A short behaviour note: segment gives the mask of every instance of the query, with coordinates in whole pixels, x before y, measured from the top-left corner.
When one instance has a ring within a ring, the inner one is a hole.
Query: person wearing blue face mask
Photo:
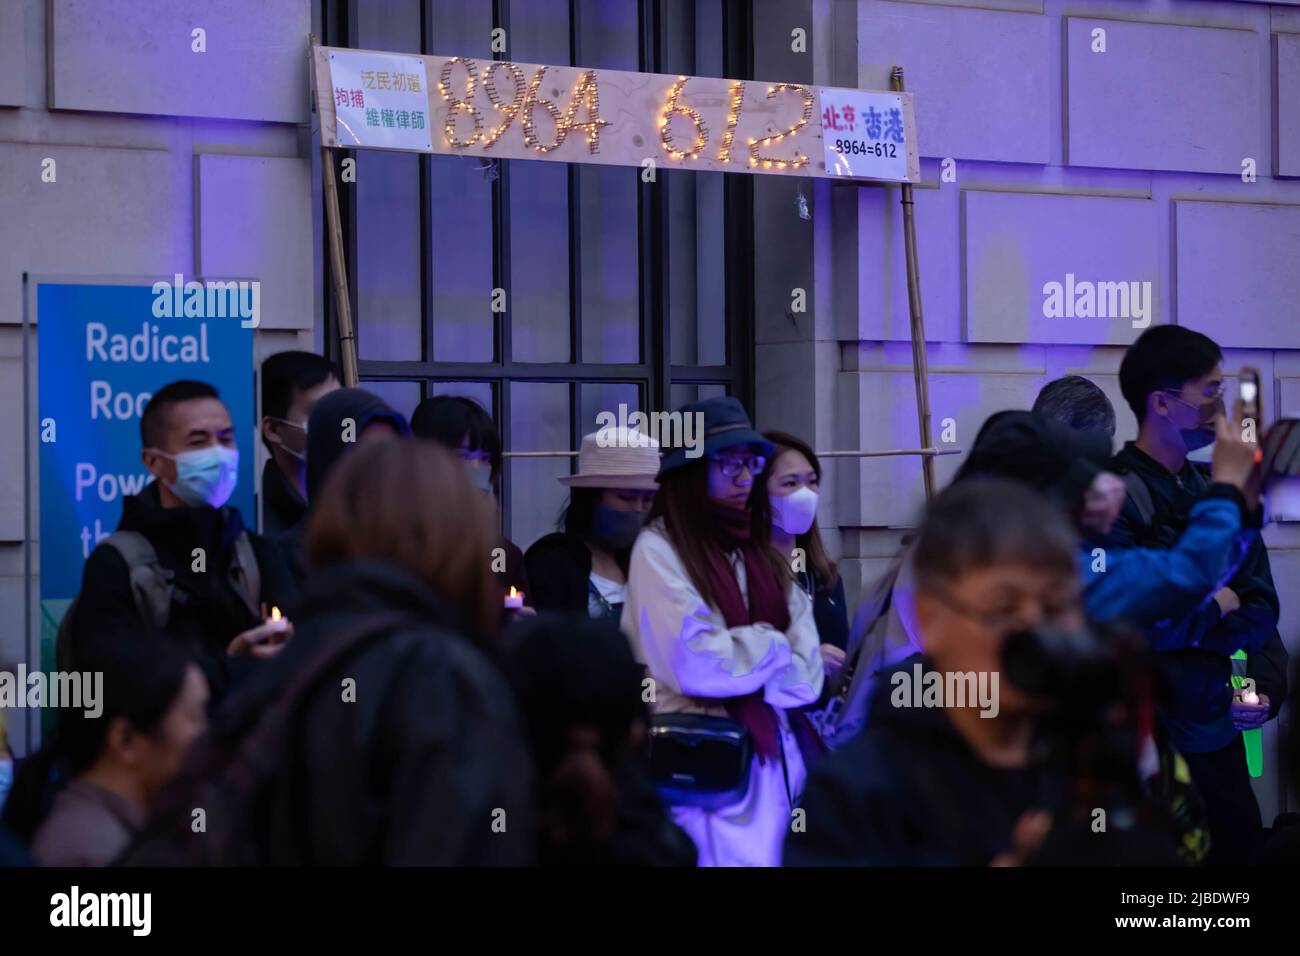
[[[537,540],[525,555],[525,565],[532,588],[532,604],[536,609],[572,611],[618,623],[622,613],[631,551],[658,486],[655,476],[659,466],[659,445],[639,431],[616,426],[584,436],[578,459],[578,473],[557,479],[573,491],[559,523],[561,530]]]
[[[1210,865],[1246,865],[1256,858],[1263,839],[1260,810],[1251,786],[1232,690],[1232,654],[1242,649],[1255,666],[1278,647],[1279,598],[1271,576],[1269,557],[1259,533],[1261,514],[1253,506],[1242,519],[1242,532],[1219,585],[1193,613],[1162,622],[1147,632],[1158,648],[1169,689],[1159,715],[1173,743],[1187,761],[1194,782],[1205,801],[1211,833]],[[1224,374],[1220,347],[1205,335],[1183,327],[1163,325],[1146,330],[1127,351],[1119,369],[1120,388],[1138,421],[1138,437],[1116,454],[1109,468],[1124,477],[1128,495],[1109,533],[1088,542],[1103,548],[1172,548],[1188,525],[1191,508],[1209,494],[1212,482],[1187,455],[1215,441],[1215,420],[1223,414]],[[1258,720],[1268,719],[1282,702],[1277,691],[1279,699],[1260,701]]]
[[[98,544],[86,560],[80,592],[59,637],[59,655],[74,670],[79,653],[105,628],[121,627],[165,633],[180,642],[201,666],[216,699],[247,669],[246,658],[273,654],[293,632],[288,620],[265,621],[269,606],[284,608],[294,600],[297,590],[279,546],[246,529],[241,513],[228,503],[238,480],[239,452],[230,415],[215,388],[206,383],[186,380],[170,383],[152,396],[141,417],[142,461],[153,480],[138,494],[125,496],[118,530]]]

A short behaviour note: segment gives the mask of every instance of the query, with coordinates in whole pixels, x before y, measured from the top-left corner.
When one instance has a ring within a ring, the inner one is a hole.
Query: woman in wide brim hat
[[[681,409],[681,436],[691,436],[686,446],[666,450],[658,476],[661,487],[632,554],[623,626],[654,683],[655,748],[668,741],[673,727],[703,718],[718,733],[736,733],[738,724],[752,745],[753,758],[745,765],[742,752],[719,768],[728,774],[722,798],[665,782],[690,777],[689,769],[661,765],[675,752],[667,742],[656,771],[676,823],[696,841],[701,865],[779,865],[783,841],[806,776],[807,761],[822,750],[819,737],[800,708],[819,699],[824,675],[811,599],[795,584],[790,567],[771,545],[770,505],[760,476],[773,445],[753,429],[741,404],[726,396],[690,404]]]
[[[531,605],[539,610],[572,611],[617,622],[621,619],[631,549],[658,487],[659,445],[638,430],[612,426],[585,436],[578,454],[578,473],[557,479],[573,491],[559,522],[560,530],[538,540],[524,555],[525,567],[532,588]]]

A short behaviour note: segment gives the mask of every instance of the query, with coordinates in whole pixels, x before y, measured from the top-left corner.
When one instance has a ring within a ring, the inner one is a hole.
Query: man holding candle
[[[181,380],[163,387],[151,398],[141,417],[142,461],[154,479],[139,494],[125,497],[119,530],[100,543],[85,562],[81,590],[60,637],[60,650],[74,670],[79,647],[99,633],[117,626],[164,632],[185,645],[205,672],[215,700],[245,669],[238,659],[260,646],[259,657],[292,633],[289,621],[264,621],[261,602],[285,607],[297,592],[279,547],[246,528],[239,511],[227,503],[236,485],[239,452],[229,412],[213,386],[202,382]]]

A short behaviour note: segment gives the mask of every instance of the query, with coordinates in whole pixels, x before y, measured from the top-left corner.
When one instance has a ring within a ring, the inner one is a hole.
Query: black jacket
[[[1156,649],[1169,687],[1160,712],[1176,748],[1189,753],[1210,752],[1228,745],[1236,733],[1231,720],[1230,657],[1237,648],[1245,649],[1262,691],[1269,694],[1271,703],[1279,707],[1285,694],[1285,681],[1277,681],[1275,671],[1285,674],[1285,654],[1278,631],[1279,605],[1266,550],[1257,529],[1244,534],[1227,584],[1240,598],[1241,608],[1223,617],[1212,599],[1187,617],[1149,627],[1147,635]],[[1191,506],[1210,492],[1211,481],[1194,462],[1187,461],[1175,476],[1130,441],[1113,459],[1112,468],[1121,474],[1130,472],[1139,476],[1150,491],[1155,514],[1151,524],[1144,525],[1136,503],[1129,496],[1110,534],[1093,542],[1104,547],[1171,548],[1185,530]],[[1254,529],[1259,527],[1257,514],[1252,516]]]
[[[430,589],[403,570],[369,561],[330,566],[314,575],[291,640],[271,664],[241,685],[212,723],[215,739],[273,701],[324,640],[397,611],[411,622],[358,649],[307,694],[273,778],[262,840],[266,862],[273,865],[522,865],[532,862],[535,833],[532,817],[533,770],[511,690],[495,663],[460,631],[454,613]],[[354,700],[345,700],[344,679],[354,680]]]
[[[867,728],[842,749],[827,754],[811,772],[801,804],[806,811],[806,831],[787,834],[784,855],[785,865],[848,865],[881,866],[986,865],[993,857],[1011,847],[1013,827],[1022,814],[1034,809],[1059,810],[1066,795],[1066,779],[1061,771],[1036,765],[1017,770],[996,769],[982,762],[956,732],[943,709],[892,706],[892,672],[881,680],[872,700]],[[911,675],[913,665],[923,658],[912,656],[893,669]]]
[[[589,581],[592,565],[591,551],[579,537],[563,532],[557,532],[542,537],[528,549],[523,558],[527,579],[532,591],[528,592],[528,604],[540,611],[566,611],[588,615]]]
[[[150,483],[140,494],[126,497],[118,530],[138,531],[152,543],[162,567],[174,573],[175,593],[166,632],[184,643],[207,675],[215,699],[249,663],[247,659],[230,659],[226,653],[227,644],[238,634],[262,622],[228,581],[227,572],[235,553],[235,541],[245,529],[240,513],[234,507],[163,508],[156,483]],[[120,626],[149,628],[136,609],[127,564],[115,547],[99,545],[86,560],[72,627],[72,647],[75,661],[76,646],[99,630]],[[250,531],[249,535],[262,583],[257,602],[286,608],[295,600],[297,590],[280,551],[273,543]],[[194,571],[194,549],[204,549],[205,571]]]
[[[268,459],[264,466],[262,476],[262,533],[268,537],[276,537],[301,519],[306,511],[306,502],[280,470],[275,461]]]
[[[820,642],[824,644],[830,644],[843,650],[847,648],[849,629],[847,606],[842,578],[837,573],[834,585],[830,588],[825,588],[811,570],[805,570],[798,575],[798,583],[806,592],[811,582],[813,589],[813,609]]]
[[[1033,743],[1033,759],[1024,769],[995,768],[981,760],[954,728],[944,708],[894,706],[894,672],[913,676],[916,663],[930,673],[930,664],[918,654],[902,662],[882,679],[870,704],[871,716],[866,728],[843,749],[831,752],[813,768],[800,805],[806,810],[806,832],[792,831],[785,840],[785,865],[984,866],[1012,847],[1016,821],[1033,809],[1052,814],[1052,830],[1030,862],[1051,865],[1177,865],[1174,831],[1148,821],[1131,829],[1115,823],[1124,819],[1110,799],[1093,792],[1087,799],[1087,819],[1081,816],[1061,744],[1040,734]],[[1110,824],[1102,834],[1091,829],[1093,803],[1107,810]],[[1136,772],[1124,785],[1125,800],[1145,804],[1137,792]]]

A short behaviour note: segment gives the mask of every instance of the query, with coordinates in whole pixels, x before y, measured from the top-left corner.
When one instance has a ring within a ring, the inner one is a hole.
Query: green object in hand
[[[1251,777],[1257,778],[1262,776],[1263,764],[1262,728],[1254,728],[1242,731],[1243,743],[1246,753],[1248,769]],[[1243,662],[1241,666],[1242,674],[1234,673],[1231,678],[1233,688],[1239,691],[1244,685],[1244,673],[1247,654],[1239,648],[1232,656],[1231,660]]]

